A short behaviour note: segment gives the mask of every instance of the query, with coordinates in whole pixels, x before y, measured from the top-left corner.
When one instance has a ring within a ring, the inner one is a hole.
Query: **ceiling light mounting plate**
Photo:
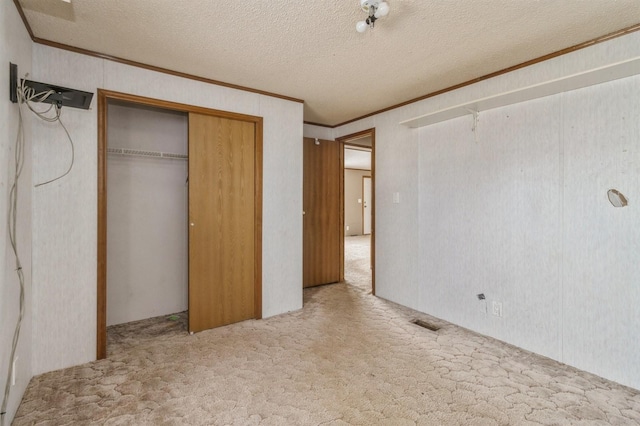
[[[377,0],[360,0],[362,10],[368,13],[372,5],[379,3]]]

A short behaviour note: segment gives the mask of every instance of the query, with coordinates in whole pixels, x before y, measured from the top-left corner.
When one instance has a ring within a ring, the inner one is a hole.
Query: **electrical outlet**
[[[492,304],[492,311],[493,315],[500,317],[502,317],[502,302],[497,301],[493,301]]]
[[[349,231],[350,230],[350,226],[348,225],[346,225],[346,230]]]

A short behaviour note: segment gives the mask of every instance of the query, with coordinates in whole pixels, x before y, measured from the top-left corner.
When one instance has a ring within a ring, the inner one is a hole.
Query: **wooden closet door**
[[[254,177],[255,153],[255,123],[193,113],[189,113],[189,332],[195,332],[249,319],[255,317],[254,305],[255,243],[255,181]]]
[[[324,140],[319,140],[317,145],[315,140],[310,138],[304,138],[303,195],[304,224],[303,229],[303,287],[307,287],[338,282],[340,278],[341,262],[341,239],[342,235],[340,221],[341,209],[340,186],[342,169],[341,160],[341,147],[339,142]]]

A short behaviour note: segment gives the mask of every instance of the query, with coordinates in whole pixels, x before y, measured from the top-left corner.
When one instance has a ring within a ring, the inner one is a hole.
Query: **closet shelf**
[[[475,100],[426,114],[400,122],[400,124],[411,128],[419,128],[466,115],[473,115],[481,111],[510,105],[582,88],[640,74],[640,56],[630,59],[590,70],[551,80],[522,88]]]
[[[184,154],[169,153],[165,152],[160,152],[141,150],[121,148],[107,148],[107,153],[112,154],[127,156],[135,156],[157,158],[173,159],[184,160],[188,160],[188,156]]]

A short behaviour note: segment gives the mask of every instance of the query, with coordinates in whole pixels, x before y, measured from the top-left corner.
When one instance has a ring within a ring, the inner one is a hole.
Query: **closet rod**
[[[165,152],[160,152],[141,150],[121,148],[107,148],[107,153],[111,154],[115,154],[127,156],[138,156],[156,158],[187,160],[188,156],[184,154],[169,153]]]

